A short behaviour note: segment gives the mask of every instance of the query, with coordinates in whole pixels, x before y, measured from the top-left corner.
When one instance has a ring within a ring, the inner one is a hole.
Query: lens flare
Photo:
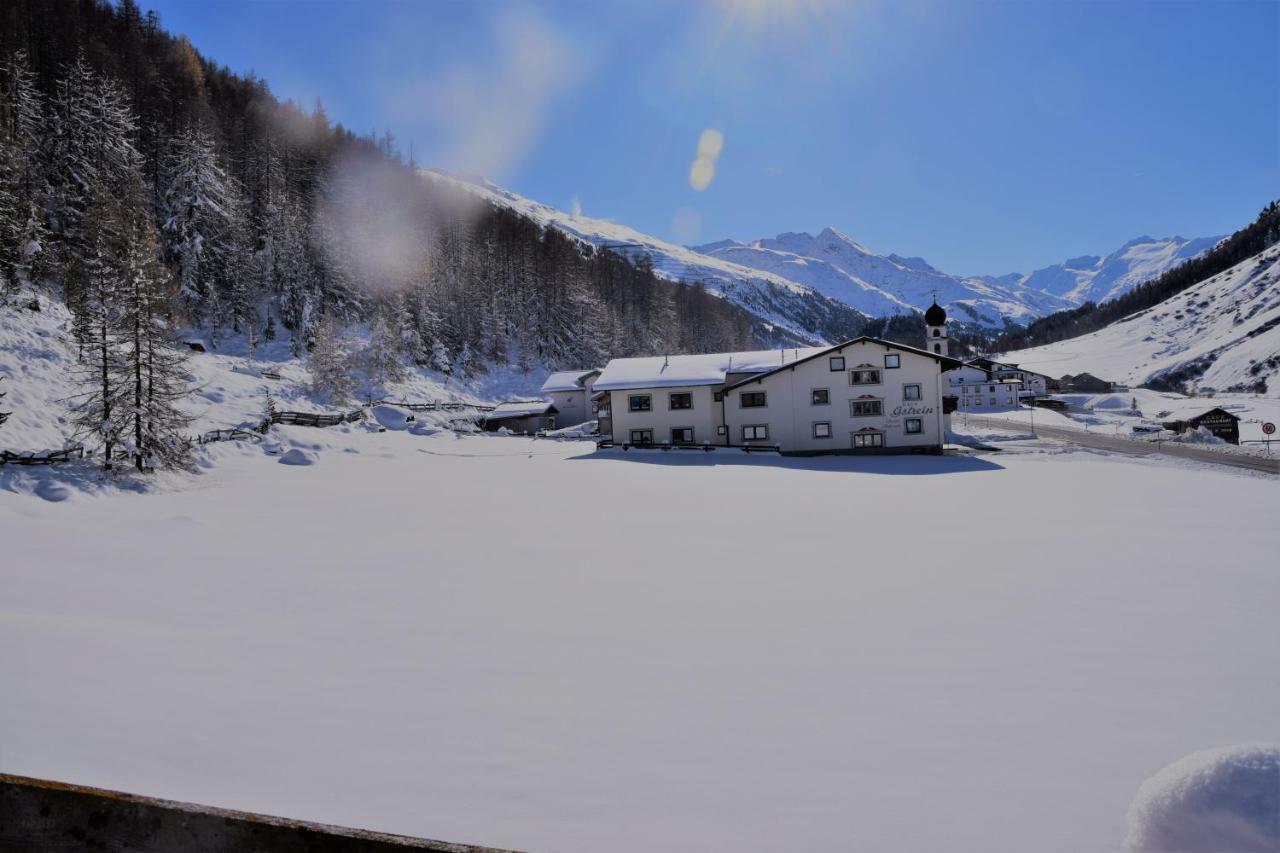
[[[715,162],[711,157],[699,156],[694,161],[690,169],[689,178],[690,187],[699,192],[706,190],[712,183],[715,173]]]
[[[709,157],[713,161],[719,157],[723,148],[724,138],[721,132],[712,128],[708,128],[701,133],[698,144],[698,157]]]

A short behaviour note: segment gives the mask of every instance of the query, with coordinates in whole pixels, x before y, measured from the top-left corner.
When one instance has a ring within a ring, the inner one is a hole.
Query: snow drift
[[[1142,784],[1128,814],[1129,831],[1125,846],[1135,853],[1206,853],[1213,851],[1244,853],[1280,851],[1280,744],[1255,744],[1211,749],[1193,753],[1162,770]]]

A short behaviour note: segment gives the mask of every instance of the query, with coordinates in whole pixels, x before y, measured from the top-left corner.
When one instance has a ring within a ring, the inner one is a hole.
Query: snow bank
[[[1280,850],[1280,744],[1253,744],[1198,751],[1165,768],[1142,784],[1128,814],[1127,848],[1136,853],[1195,853],[1217,851],[1239,853]]]
[[[298,448],[292,448],[279,457],[278,461],[282,464],[300,466],[307,466],[315,464],[319,457],[317,452]]]

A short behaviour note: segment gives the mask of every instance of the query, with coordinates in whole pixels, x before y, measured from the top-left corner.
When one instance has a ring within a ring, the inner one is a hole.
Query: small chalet
[[[1239,444],[1239,423],[1241,419],[1236,415],[1220,407],[1216,407],[1194,417],[1183,420],[1167,422],[1163,424],[1165,428],[1180,434],[1185,432],[1203,427],[1216,437],[1233,444]]]
[[[556,428],[558,410],[551,402],[543,400],[535,401],[515,401],[502,403],[486,416],[482,424],[486,431],[495,432],[504,428],[514,433],[532,435],[544,430],[552,430]]]
[[[1062,377],[1057,381],[1058,390],[1079,393],[1109,393],[1116,389],[1113,383],[1087,373],[1082,373],[1074,376],[1069,374]]]
[[[551,374],[540,388],[541,392],[549,396],[552,403],[558,411],[558,423],[564,427],[573,426],[591,420],[596,417],[595,407],[592,401],[594,383],[601,371],[596,369],[555,372]]]

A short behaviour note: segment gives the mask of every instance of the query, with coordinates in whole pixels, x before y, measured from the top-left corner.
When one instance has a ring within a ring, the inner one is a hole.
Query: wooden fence
[[[0,451],[0,465],[10,464],[25,465],[47,465],[68,462],[74,459],[83,459],[85,451],[83,446],[78,446],[56,451],[47,451],[36,453],[16,453],[9,451]]]
[[[491,412],[496,407],[457,402],[432,401],[413,403],[400,401],[384,400],[378,400],[373,405],[388,405],[406,409],[415,412],[440,411],[459,411],[470,410],[480,412]]]
[[[217,429],[206,432],[196,439],[196,444],[206,444],[219,441],[240,440],[258,441],[262,439],[260,434],[236,428]]]
[[[357,409],[350,412],[335,414],[326,414],[284,411],[271,413],[270,423],[286,425],[294,425],[314,427],[329,427],[363,420],[365,416],[363,410]]]

